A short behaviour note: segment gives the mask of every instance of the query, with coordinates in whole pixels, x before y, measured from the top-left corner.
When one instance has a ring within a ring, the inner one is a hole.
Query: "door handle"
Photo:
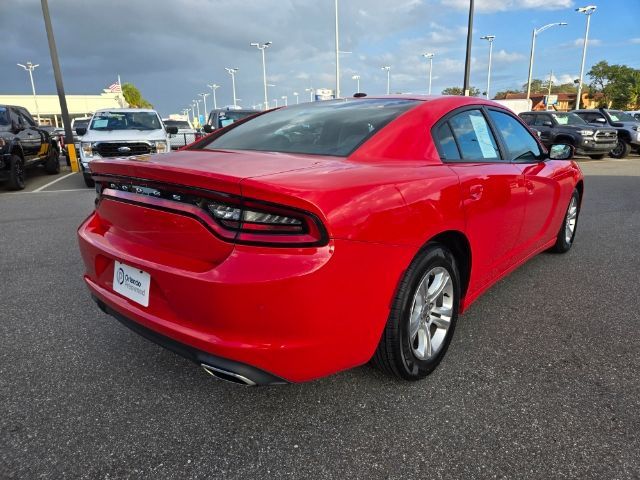
[[[469,189],[469,199],[472,200],[478,200],[481,198],[483,191],[483,186],[481,185],[472,185]]]

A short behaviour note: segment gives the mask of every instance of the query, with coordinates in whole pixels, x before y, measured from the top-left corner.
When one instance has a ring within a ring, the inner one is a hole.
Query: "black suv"
[[[204,133],[209,133],[217,129],[222,128],[235,122],[256,114],[260,112],[255,110],[226,108],[224,109],[211,110],[207,123],[203,127]]]
[[[10,189],[19,190],[25,188],[25,168],[34,165],[43,165],[47,173],[52,174],[59,173],[60,169],[59,157],[60,153],[58,138],[53,132],[53,127],[39,127],[26,109],[18,106],[0,105],[0,181],[7,181]]]
[[[619,110],[613,110],[601,108],[597,110],[576,110],[573,112],[590,124],[596,126],[596,128],[605,127],[612,127],[616,129],[618,133],[618,141],[616,147],[611,151],[610,155],[615,158],[624,158],[628,156],[632,149],[640,152],[640,122],[636,118],[629,114]]]
[[[570,112],[542,111],[520,113],[520,117],[534,130],[538,132],[541,140],[547,147],[559,143],[574,145],[577,154],[586,155],[594,159],[601,159],[617,146],[617,133],[616,129],[604,126],[595,127],[586,123],[582,118],[575,114]]]

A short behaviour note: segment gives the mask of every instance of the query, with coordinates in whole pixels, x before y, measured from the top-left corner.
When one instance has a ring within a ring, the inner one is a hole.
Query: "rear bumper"
[[[265,384],[277,381],[299,382],[311,380],[366,363],[374,353],[387,318],[396,287],[403,272],[415,254],[414,247],[394,246],[334,239],[326,246],[314,248],[274,248],[237,245],[229,255],[210,268],[189,271],[189,264],[176,261],[176,255],[162,257],[160,251],[146,258],[138,245],[128,251],[121,249],[127,245],[110,243],[109,234],[103,235],[91,228],[92,215],[79,229],[79,243],[86,269],[85,280],[92,294],[107,311],[199,353],[184,355],[200,363],[203,354],[225,362],[229,361],[265,375]],[[113,266],[115,259],[145,271],[151,275],[149,307],[143,307],[113,291]]]
[[[236,382],[256,386],[286,384],[286,381],[274,375],[246,364],[215,356],[169,338],[141,325],[115,310],[94,296],[92,297],[100,309],[113,317],[128,328],[147,339],[202,366],[213,367],[222,372],[229,372],[236,375],[236,378],[246,380]]]

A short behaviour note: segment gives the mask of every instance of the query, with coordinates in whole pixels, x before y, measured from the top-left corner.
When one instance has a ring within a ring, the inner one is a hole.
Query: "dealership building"
[[[39,112],[40,120],[41,125],[52,125],[56,127],[62,127],[62,120],[59,99],[57,95],[37,95],[34,100],[34,95],[6,95],[0,94],[0,105],[11,105],[22,106],[28,110],[36,120]],[[66,95],[67,107],[71,118],[90,116],[97,110],[108,108],[120,108],[129,106],[124,100],[121,93],[116,93],[106,90],[101,93],[96,95]]]

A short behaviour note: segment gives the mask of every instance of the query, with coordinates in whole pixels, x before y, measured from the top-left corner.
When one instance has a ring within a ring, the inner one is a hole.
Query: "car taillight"
[[[179,213],[191,214],[197,211],[206,213],[212,231],[224,240],[247,244],[256,244],[278,246],[320,246],[328,243],[328,235],[320,220],[312,213],[285,206],[212,191],[192,190],[187,187],[161,184],[149,181],[122,179],[96,180],[97,204],[103,196],[109,196],[109,190],[113,191],[115,196],[131,201],[131,196],[137,197],[139,202],[149,206],[155,205],[159,208],[175,210]],[[202,218],[202,213],[197,214]]]

